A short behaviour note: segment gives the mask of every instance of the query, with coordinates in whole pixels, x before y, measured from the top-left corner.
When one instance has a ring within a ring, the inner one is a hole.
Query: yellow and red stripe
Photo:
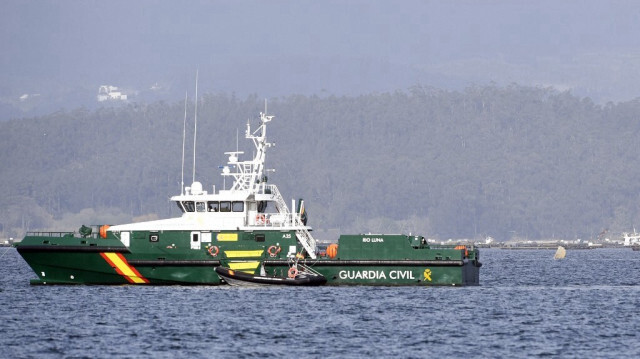
[[[122,275],[127,281],[134,284],[138,284],[149,283],[149,280],[143,277],[134,267],[130,265],[121,253],[107,252],[102,252],[100,254],[110,266],[114,268],[118,274]]]

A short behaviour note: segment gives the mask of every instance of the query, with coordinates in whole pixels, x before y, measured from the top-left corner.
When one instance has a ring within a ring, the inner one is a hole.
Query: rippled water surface
[[[214,287],[82,286],[30,286],[28,280],[36,277],[13,248],[0,248],[0,358],[94,358],[101,357],[162,358],[185,357],[193,358],[292,357],[316,358],[375,357],[477,357],[504,358],[545,356],[552,357],[640,357],[640,253],[625,249],[568,250],[566,260],[554,261],[551,250],[482,250],[481,286],[457,288],[399,287],[344,287],[243,289],[225,286]]]

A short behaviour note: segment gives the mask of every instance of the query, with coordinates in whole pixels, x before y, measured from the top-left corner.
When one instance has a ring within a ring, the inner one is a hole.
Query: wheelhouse
[[[279,205],[275,186],[264,185],[255,193],[222,190],[214,194],[210,194],[205,191],[195,194],[188,189],[187,193],[171,198],[185,217],[198,217],[203,219],[208,223],[224,224],[239,227],[249,227],[253,226],[268,227],[276,227],[293,226],[300,217],[299,213],[282,210],[283,205]],[[293,209],[296,203],[292,203]]]

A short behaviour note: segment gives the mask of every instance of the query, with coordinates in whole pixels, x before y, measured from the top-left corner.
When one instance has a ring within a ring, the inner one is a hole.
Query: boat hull
[[[278,232],[259,234],[252,232],[235,232],[236,241],[228,241],[228,236],[219,236],[220,240],[213,239],[210,244],[195,247],[190,241],[193,232],[153,233],[154,241],[149,241],[150,232],[131,233],[132,241],[126,247],[117,237],[99,238],[82,238],[70,236],[28,236],[17,246],[17,250],[31,267],[38,277],[32,284],[68,284],[215,285],[226,284],[215,268],[223,267],[259,276],[261,267],[265,269],[267,276],[286,279],[291,263],[291,253],[302,252],[302,248],[296,245],[294,232]],[[432,248],[421,242],[421,237],[394,235],[379,235],[372,237],[361,235],[342,235],[333,258],[322,252],[317,259],[300,259],[299,264],[309,267],[326,278],[326,285],[457,286],[479,285],[479,270],[481,266],[477,251],[450,247]]]
[[[31,281],[32,284],[157,284],[161,285],[182,284],[221,284],[220,278],[215,272],[215,267],[220,265],[220,261],[213,258],[193,259],[180,255],[159,257],[157,251],[140,252],[125,246],[117,239],[80,238],[69,236],[29,236],[16,246],[17,250],[39,278]]]
[[[213,260],[203,261],[192,261],[174,260],[156,261],[128,259],[136,256],[130,254],[110,251],[106,248],[97,248],[98,252],[87,252],[43,251],[37,252],[27,247],[18,247],[19,252],[39,278],[30,282],[34,284],[111,284],[115,285],[126,284],[144,284],[167,285],[177,284],[206,285],[215,285],[222,284],[220,278],[215,272],[215,267],[220,266],[220,261]]]

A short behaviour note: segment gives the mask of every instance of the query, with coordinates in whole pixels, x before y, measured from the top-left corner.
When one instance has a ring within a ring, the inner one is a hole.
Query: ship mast
[[[245,138],[252,140],[254,144],[256,152],[252,160],[244,161],[238,161],[238,155],[244,153],[240,151],[224,152],[229,156],[228,165],[223,167],[222,176],[230,176],[234,178],[234,182],[230,191],[246,191],[251,196],[255,196],[265,189],[263,178],[264,171],[264,164],[266,156],[266,150],[275,145],[266,141],[266,132],[267,124],[272,120],[274,116],[269,116],[261,112],[260,115],[260,126],[254,131],[251,130],[251,126],[248,122],[245,134]],[[270,194],[275,202],[279,212],[290,218],[290,224],[296,228],[296,236],[311,258],[316,259],[316,241],[306,227],[301,218],[300,214],[290,212],[276,185],[269,185]],[[294,210],[295,204],[291,209]]]
[[[248,122],[245,134],[245,138],[252,140],[256,151],[253,159],[246,161],[238,161],[238,155],[245,153],[241,151],[224,152],[229,156],[228,165],[223,168],[222,176],[232,176],[234,180],[231,191],[248,191],[253,194],[257,193],[259,187],[264,173],[264,164],[266,156],[266,150],[275,144],[267,142],[266,137],[266,124],[272,120],[274,116],[268,116],[264,113],[260,113],[260,117],[261,125],[254,131],[251,130],[251,126]]]
[[[196,149],[197,127],[197,119],[198,97],[198,74],[199,70],[197,70],[196,75],[195,97],[195,106],[194,125],[194,129],[193,150],[193,171],[192,182],[195,182],[196,160]]]
[[[186,130],[187,110],[187,105],[188,95],[186,91],[185,92],[185,106],[184,104],[185,110],[183,124],[183,128],[182,149],[182,156],[181,177],[181,195],[184,194],[184,173],[185,151]]]

